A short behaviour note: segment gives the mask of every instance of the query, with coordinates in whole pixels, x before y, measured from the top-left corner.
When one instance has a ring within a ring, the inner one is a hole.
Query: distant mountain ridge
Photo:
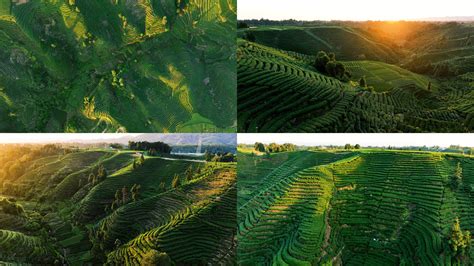
[[[202,145],[207,145],[213,144],[226,145],[236,145],[237,141],[236,138],[236,134],[214,133],[216,134],[145,134],[137,136],[131,139],[127,137],[122,141],[128,142],[128,140],[135,141],[147,141],[152,142],[161,141],[171,145],[187,145],[198,144],[200,140]]]

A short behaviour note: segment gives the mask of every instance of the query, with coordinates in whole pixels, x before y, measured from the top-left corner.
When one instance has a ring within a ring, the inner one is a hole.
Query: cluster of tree
[[[350,72],[346,70],[345,66],[342,62],[338,62],[334,53],[327,53],[323,51],[319,51],[314,61],[313,66],[320,72],[329,76],[334,77],[340,80],[344,81],[348,81],[351,76]]]
[[[145,158],[143,154],[141,154],[139,158],[140,159],[136,159],[134,160],[132,165],[133,169],[135,169],[144,164],[145,160]]]
[[[225,153],[229,152],[232,153],[236,153],[236,149],[235,145],[213,144],[205,144],[200,147],[197,146],[199,145],[175,145],[172,147],[173,151],[174,154],[187,153],[199,153],[203,151],[206,151],[212,153]]]
[[[244,39],[251,42],[255,42],[256,40],[256,39],[255,35],[251,32],[250,31],[246,31],[243,36],[243,40]]]
[[[240,29],[245,28],[249,28],[248,24],[244,22],[240,21],[237,23],[237,28]]]
[[[148,266],[156,265],[171,266],[175,265],[167,254],[167,253],[163,252],[159,252],[155,249],[151,249],[145,253],[140,263],[141,265]]]
[[[201,167],[199,166],[197,166],[195,170],[192,165],[189,165],[189,166],[186,170],[184,174],[185,174],[186,179],[188,182],[193,180],[197,174],[198,176],[201,172]]]
[[[175,174],[172,180],[171,186],[173,187],[171,188],[178,188],[181,184],[181,180],[179,175],[177,174]]]
[[[359,86],[368,90],[372,92],[376,91],[375,90],[373,86],[368,86],[367,84],[367,80],[366,82],[365,76],[364,76],[359,79]]]
[[[172,148],[167,144],[163,142],[146,142],[148,141],[137,142],[129,141],[128,145],[130,150],[134,150],[149,151],[153,149],[154,150],[158,153],[161,153],[168,154],[171,152]]]
[[[215,153],[207,152],[206,150],[205,157],[204,155],[206,161],[211,162],[236,162],[237,160],[235,154],[229,152],[227,153],[223,153],[217,152],[219,153]]]
[[[469,230],[463,231],[461,230],[459,218],[456,218],[451,230],[450,236],[448,237],[448,241],[451,249],[452,255],[456,260],[461,261],[468,259],[469,255],[470,248],[471,242],[471,235]]]
[[[117,149],[122,149],[124,148],[122,144],[118,143],[113,143],[109,145],[110,148]]]
[[[5,198],[1,199],[0,200],[0,208],[2,209],[3,213],[8,214],[22,216],[26,215],[25,214],[23,207],[19,204],[16,203],[14,199],[10,199]]]
[[[88,183],[92,185],[93,186],[97,185],[97,184],[106,179],[107,175],[107,171],[103,165],[101,164],[97,169],[97,173],[91,172],[88,178]],[[81,184],[78,185],[81,187]]]
[[[135,201],[138,199],[139,193],[141,186],[140,184],[134,184],[130,189],[130,190],[125,186],[121,189],[117,189],[115,193],[114,201],[112,203],[110,209],[113,210],[117,208],[130,202],[130,200]],[[107,212],[107,208],[106,206],[106,210]]]
[[[272,143],[268,145],[258,142],[257,141],[254,145],[254,149],[257,151],[262,152],[267,152],[274,153],[291,151],[295,151],[297,148],[297,146],[293,144],[289,143],[282,144]]]
[[[331,25],[335,22],[319,21],[301,21],[292,19],[286,20],[279,20],[257,19],[252,19],[250,20],[239,20],[239,24],[242,23],[241,25],[256,26],[310,26]]]
[[[362,147],[358,144],[357,144],[353,146],[350,144],[345,144],[344,149],[348,150],[353,149],[359,149]]]
[[[196,178],[197,176],[201,174],[202,170],[200,166],[195,167],[194,169],[192,165],[189,165],[185,172],[184,171],[185,180],[181,179],[180,175],[176,174],[174,175],[171,183],[171,187],[173,188],[177,188],[185,182],[189,182]],[[160,191],[165,191],[165,184],[163,180],[160,185]]]
[[[465,73],[459,69],[454,65],[449,63],[448,61],[436,63],[432,63],[425,58],[415,58],[405,65],[404,66],[409,70],[416,73],[428,75],[432,75],[438,77],[451,77],[459,75]]]

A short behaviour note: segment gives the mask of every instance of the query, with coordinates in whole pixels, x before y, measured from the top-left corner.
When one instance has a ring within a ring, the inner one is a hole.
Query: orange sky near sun
[[[311,0],[238,0],[238,19],[257,19],[264,18],[276,20],[290,19],[303,20],[406,20],[439,17],[470,16],[474,16],[474,0],[452,0],[448,1],[444,0],[396,0],[398,1],[377,0]]]

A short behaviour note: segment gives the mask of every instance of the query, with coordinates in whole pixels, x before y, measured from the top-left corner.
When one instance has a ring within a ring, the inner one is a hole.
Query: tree
[[[339,62],[336,62],[335,67],[335,77],[340,78],[338,79],[343,79],[346,73],[346,69],[343,63]]]
[[[244,35],[244,39],[248,40],[246,41],[255,42],[256,40],[256,39],[255,35],[251,32],[246,32]]]
[[[265,145],[263,143],[257,142],[254,145],[254,149],[257,151],[261,152],[265,152]]]
[[[126,204],[128,202],[129,198],[128,194],[129,196],[128,190],[126,186],[125,185],[122,189],[122,204]]]
[[[328,52],[328,56],[330,60],[330,61],[334,61],[335,63],[336,59],[335,53],[331,52],[329,54]]]
[[[90,184],[95,185],[94,182],[95,184],[95,175],[92,173],[90,173],[88,179],[88,183],[92,183]]]
[[[186,170],[185,173],[186,179],[187,181],[191,181],[193,177],[193,169],[191,164]]]
[[[319,51],[314,62],[314,67],[319,71],[323,73],[326,73],[326,64],[330,61],[330,57],[323,51]]]
[[[336,63],[334,61],[330,61],[326,64],[325,69],[327,74],[333,77],[334,77],[338,76],[336,74]]]
[[[117,189],[115,195],[115,201],[117,206],[120,205],[121,196],[122,196],[120,192],[120,189]]]
[[[211,161],[214,156],[212,156],[214,155],[210,153],[206,150],[206,151],[204,156],[206,161]]]
[[[116,248],[120,247],[121,246],[121,242],[120,239],[116,239],[114,243]]]
[[[139,190],[141,187],[141,185],[139,184],[134,184],[130,190],[132,196],[132,200],[135,201],[137,200],[139,192]]]
[[[248,24],[244,22],[238,22],[238,27],[236,27],[240,29],[243,28],[249,28]]]
[[[359,85],[362,87],[367,87],[367,85],[365,77],[361,77],[359,81]]]
[[[99,182],[103,180],[107,177],[107,172],[104,166],[101,164],[98,169],[97,177],[97,181]]]
[[[457,259],[461,259],[464,255],[468,254],[470,247],[471,238],[470,231],[467,230],[463,232],[461,229],[460,225],[460,221],[458,217],[455,220],[453,225],[451,229],[451,233],[449,239],[450,246],[453,253],[453,256],[457,257]]]
[[[157,265],[168,266],[173,266],[174,264],[166,253],[162,252],[158,252],[157,250],[151,249],[145,253],[140,263],[141,266],[153,266]]]
[[[360,146],[361,145],[357,144],[353,147],[356,149],[360,149]]]
[[[143,154],[141,154],[140,159],[140,164],[143,164],[145,162],[145,158]]]
[[[352,149],[352,148],[351,144],[345,144],[344,149],[348,150],[346,149]]]
[[[175,174],[173,179],[172,182],[172,188],[177,188],[180,184],[180,179],[178,174]]]

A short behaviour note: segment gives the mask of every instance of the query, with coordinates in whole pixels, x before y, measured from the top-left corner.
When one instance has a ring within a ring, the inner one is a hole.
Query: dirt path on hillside
[[[331,227],[329,223],[329,217],[331,209],[331,205],[329,204],[328,208],[325,215],[325,223],[326,225],[325,229],[324,240],[323,244],[321,248],[321,254],[318,258],[318,262],[320,262],[323,257],[327,255],[327,251],[326,250],[330,243],[329,242],[330,237],[332,228]]]

